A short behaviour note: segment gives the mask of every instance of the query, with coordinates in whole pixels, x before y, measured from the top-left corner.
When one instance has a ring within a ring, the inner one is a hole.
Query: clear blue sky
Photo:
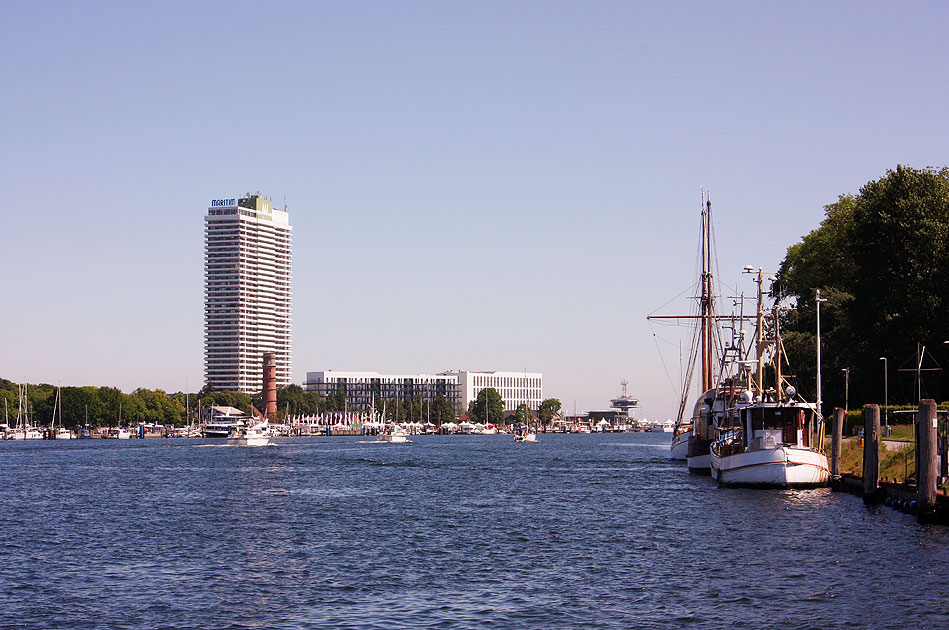
[[[722,279],[738,286],[745,263],[774,271],[789,246],[820,224],[824,206],[901,163],[916,167],[946,165],[949,39],[946,3],[524,2],[177,2],[8,2],[0,3],[0,171],[3,180],[0,376],[19,381],[102,385],[197,390],[203,379],[203,218],[210,199],[259,190],[281,205],[285,194],[294,228],[294,380],[320,369],[432,372],[448,369],[542,370],[547,394],[579,409],[605,408],[625,377],[649,419],[675,416],[678,358],[660,359],[658,348],[677,350],[678,329],[651,327],[644,318],[690,287],[694,279],[701,185],[712,194]],[[665,311],[688,308],[681,298]]]

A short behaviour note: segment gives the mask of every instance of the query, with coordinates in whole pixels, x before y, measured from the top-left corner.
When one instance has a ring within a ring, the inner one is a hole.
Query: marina
[[[1,615],[16,626],[43,629],[67,627],[152,628],[156,627],[385,628],[449,627],[648,628],[786,627],[791,628],[944,627],[949,620],[942,590],[949,581],[949,528],[917,525],[914,518],[883,505],[865,506],[859,497],[825,488],[798,491],[725,489],[669,459],[669,433],[549,434],[526,450],[507,436],[415,436],[408,448],[392,448],[356,437],[275,439],[272,447],[253,449],[229,448],[212,439],[6,443],[0,454],[5,483],[20,490],[0,494],[0,528],[11,533],[0,548]],[[891,597],[887,584],[914,583],[913,598]],[[774,616],[773,601],[781,601],[780,621]],[[865,597],[873,590],[886,590],[886,597]]]

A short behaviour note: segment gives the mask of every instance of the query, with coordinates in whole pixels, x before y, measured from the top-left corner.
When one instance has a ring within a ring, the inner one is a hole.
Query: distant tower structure
[[[634,410],[639,407],[639,400],[628,395],[627,391],[628,381],[624,379],[621,381],[622,391],[622,395],[619,397],[611,400],[611,407],[618,409],[624,412],[629,419],[634,419]]]
[[[264,415],[268,419],[275,417],[277,410],[277,396],[276,391],[277,387],[276,368],[276,354],[272,352],[266,352],[263,356],[263,387],[262,385]]]
[[[291,283],[292,233],[287,211],[274,208],[272,202],[258,194],[247,194],[243,197],[212,199],[205,218],[205,380],[216,389],[255,394],[261,383],[260,367],[265,351],[275,354],[276,386],[285,386],[291,384]]]

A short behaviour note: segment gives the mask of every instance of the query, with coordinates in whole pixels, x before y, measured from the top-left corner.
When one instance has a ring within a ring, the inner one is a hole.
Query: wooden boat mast
[[[701,307],[702,376],[702,391],[708,391],[714,388],[712,369],[712,358],[713,308],[711,262],[711,203],[708,198],[703,209],[702,242],[702,275],[700,303]]]

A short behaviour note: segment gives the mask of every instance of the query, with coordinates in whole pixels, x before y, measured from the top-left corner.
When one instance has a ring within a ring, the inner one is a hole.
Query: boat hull
[[[398,434],[380,434],[377,441],[391,443],[407,443],[407,436]]]
[[[700,475],[710,475],[711,471],[710,454],[711,440],[703,439],[699,438],[694,435],[690,435],[687,444],[687,460],[690,473]]]
[[[675,436],[670,447],[670,456],[672,460],[685,461],[688,459],[688,434]]]
[[[231,437],[227,438],[227,444],[235,446],[267,446],[270,442],[270,436],[241,436],[237,437]]]
[[[812,449],[777,446],[773,448],[738,453],[723,457],[709,456],[713,476],[722,486],[774,488],[804,488],[825,486],[829,481],[830,475],[826,456]]]

